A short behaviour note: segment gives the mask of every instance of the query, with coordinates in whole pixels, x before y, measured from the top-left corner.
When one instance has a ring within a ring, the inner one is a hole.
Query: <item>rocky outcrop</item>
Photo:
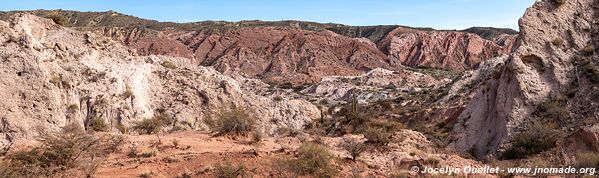
[[[133,37],[129,36],[134,32],[120,29],[102,29],[103,34],[119,39],[142,55],[158,54],[190,58],[197,64],[204,66],[212,66],[226,74],[238,73],[250,78],[258,78],[268,82],[300,84],[318,82],[323,76],[336,75],[357,75],[378,67],[393,69],[400,67],[400,65],[391,61],[367,40],[353,39],[327,31],[320,32],[289,28],[265,27],[257,28],[243,28],[232,30],[223,34],[215,33],[207,33],[200,31],[189,32],[183,31],[162,31],[158,35]]]
[[[379,49],[389,56],[393,60],[398,60],[404,65],[416,67],[420,66],[446,69],[456,71],[462,71],[477,68],[481,61],[497,56],[501,54],[506,54],[511,52],[511,47],[514,42],[515,37],[506,36],[496,37],[496,41],[492,41],[484,39],[476,34],[456,31],[429,31],[417,30],[409,28],[399,27],[391,32],[383,39],[378,44]]]
[[[240,77],[233,78],[223,75],[212,68],[199,66],[190,63],[188,59],[163,56],[138,56],[119,44],[107,38],[77,31],[56,25],[50,20],[26,14],[14,14],[9,22],[0,21],[0,55],[1,59],[0,72],[0,97],[4,99],[0,104],[0,117],[1,121],[0,139],[1,145],[20,139],[36,138],[41,130],[54,130],[71,123],[87,126],[91,118],[100,118],[109,125],[111,131],[118,132],[117,127],[122,125],[128,127],[137,121],[153,117],[158,114],[164,114],[175,121],[174,127],[193,129],[204,129],[203,120],[207,116],[234,106],[244,108],[256,118],[260,129],[266,133],[273,133],[279,126],[298,130],[307,122],[321,115],[317,107],[303,100],[290,99],[284,98],[277,101],[248,92],[245,88],[268,85]],[[244,86],[252,83],[255,86]]]
[[[301,84],[318,82],[323,76],[338,75],[358,75],[376,68],[397,69],[401,63],[415,67],[431,67],[459,71],[475,69],[480,62],[500,54],[510,53],[516,38],[513,30],[489,28],[473,28],[462,31],[441,31],[428,28],[413,28],[394,25],[380,26],[347,26],[339,24],[325,24],[297,21],[284,21],[266,22],[262,21],[216,22],[212,21],[188,23],[171,23],[142,19],[114,12],[98,12],[52,11],[39,10],[29,12],[39,16],[47,16],[58,13],[68,19],[65,25],[95,32],[114,38],[143,55],[164,55],[188,58],[199,64],[206,66],[213,66],[225,74],[240,73],[246,77],[262,79],[269,82],[280,84],[284,83]],[[12,13],[0,13],[1,19]]]
[[[598,31],[597,24],[597,2],[592,0],[577,0],[563,1],[565,4],[559,5],[551,0],[537,1],[533,7],[529,8],[519,22],[520,28],[519,45],[502,68],[499,75],[489,80],[479,89],[467,108],[460,116],[460,123],[456,125],[454,129],[459,139],[454,143],[454,147],[463,151],[469,150],[474,152],[479,156],[496,153],[509,144],[510,139],[518,132],[527,128],[535,118],[531,116],[537,105],[552,96],[558,96],[566,90],[575,78],[579,78],[577,90],[588,91],[589,85],[584,78],[580,77],[573,64],[573,58],[581,54],[581,50],[590,45],[597,45],[596,35]],[[587,107],[593,105],[593,101],[586,101]],[[586,96],[591,92],[580,93]]]

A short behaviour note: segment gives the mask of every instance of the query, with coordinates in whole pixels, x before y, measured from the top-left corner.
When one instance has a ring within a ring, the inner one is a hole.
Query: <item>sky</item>
[[[330,22],[351,25],[403,25],[415,27],[430,27],[438,29],[463,29],[475,26],[493,27],[518,29],[517,21],[523,14],[527,7],[531,6],[535,0],[250,0],[170,0],[164,1],[150,0],[15,0],[0,0],[0,11],[46,9],[57,9],[87,11],[106,11],[110,10],[143,18],[161,21],[182,22],[188,22],[210,20],[238,21],[243,20],[264,20],[268,21],[287,20],[299,20],[326,23]]]

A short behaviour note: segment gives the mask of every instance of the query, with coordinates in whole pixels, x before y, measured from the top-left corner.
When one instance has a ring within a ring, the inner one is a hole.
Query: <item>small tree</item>
[[[353,161],[355,162],[356,160],[366,149],[367,148],[365,144],[361,142],[354,138],[345,138],[341,144],[340,146],[346,151],[349,153]]]

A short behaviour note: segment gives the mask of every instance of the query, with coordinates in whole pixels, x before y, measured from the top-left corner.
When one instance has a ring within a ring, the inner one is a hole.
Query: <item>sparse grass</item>
[[[104,132],[108,131],[110,127],[107,125],[103,118],[96,116],[94,116],[88,119],[88,123],[87,127],[94,131],[99,132]]]
[[[263,139],[263,135],[262,133],[258,131],[254,131],[253,133],[252,131],[252,135],[251,140],[252,144],[256,144],[260,143]]]
[[[577,166],[580,168],[599,168],[599,153],[591,152],[586,152],[582,153],[578,153],[577,156]]]
[[[170,61],[165,61],[161,63],[162,66],[168,69],[177,69],[177,65],[174,63]]]
[[[224,163],[226,164],[220,164],[216,165],[214,169],[214,173],[215,177],[220,178],[231,178],[246,177],[247,175],[246,169],[243,165],[233,166],[233,165],[229,163]]]
[[[89,176],[93,176],[101,158],[105,157],[109,154],[114,153],[123,144],[124,140],[122,137],[107,135],[95,135],[87,133],[79,125],[67,125],[59,133],[43,133],[42,137],[40,140],[41,145],[30,150],[24,150],[16,152],[6,156],[4,160],[9,162],[4,165],[13,170],[14,177],[54,177],[66,171],[80,171],[82,175]]]
[[[345,138],[340,146],[347,152],[350,154],[352,161],[354,161],[354,163],[357,159],[366,149],[367,148],[365,144],[354,138]]]
[[[546,101],[538,105],[537,109],[533,114],[533,115],[551,122],[566,122],[570,119],[569,110],[565,98],[559,97],[551,97]]]
[[[556,134],[553,130],[553,127],[546,123],[535,123],[527,130],[515,135],[512,141],[512,145],[503,154],[503,158],[508,159],[520,159],[529,157],[531,155],[537,154],[547,150],[555,146],[556,138],[555,139]]]
[[[151,178],[155,176],[155,173],[151,171],[147,172],[144,172],[139,175],[140,178]]]
[[[229,135],[232,136],[240,136],[238,135],[246,136],[250,133],[255,130],[256,119],[249,114],[246,110],[240,107],[233,107],[232,109],[226,110],[222,110],[216,114],[216,119],[214,120],[211,118],[205,118],[204,122],[210,127],[212,131],[216,133],[217,136]]]

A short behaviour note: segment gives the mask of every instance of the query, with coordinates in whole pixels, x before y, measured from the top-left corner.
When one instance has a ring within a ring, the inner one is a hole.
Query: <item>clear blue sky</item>
[[[439,29],[462,29],[474,26],[481,26],[504,27],[518,29],[517,21],[522,15],[527,7],[531,6],[535,0],[250,0],[170,0],[164,1],[146,0],[12,0],[0,0],[0,11],[19,10],[48,9],[60,9],[84,11],[106,11],[111,10],[140,17],[162,21],[184,22],[208,20],[223,20],[228,21],[251,20],[297,20],[321,22],[332,22],[353,25],[375,25],[394,24],[418,27],[431,27]]]

